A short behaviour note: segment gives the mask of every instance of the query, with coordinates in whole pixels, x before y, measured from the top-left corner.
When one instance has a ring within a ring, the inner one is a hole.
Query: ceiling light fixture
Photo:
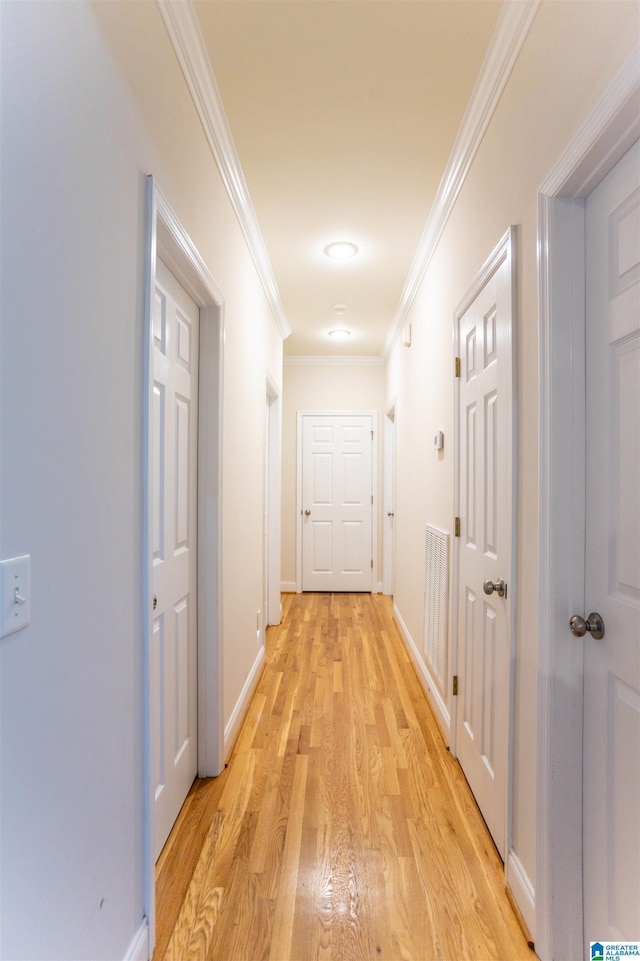
[[[335,304],[331,309],[339,315],[344,314],[348,309],[347,305],[343,304]]]
[[[355,256],[358,252],[358,247],[353,243],[345,241],[331,243],[324,248],[325,255],[334,259],[344,260]]]
[[[329,331],[329,336],[337,340],[346,340],[351,334],[350,330],[342,329],[336,329]]]

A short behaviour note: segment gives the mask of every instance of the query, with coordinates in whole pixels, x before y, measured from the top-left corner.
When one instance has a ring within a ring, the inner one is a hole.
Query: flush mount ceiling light
[[[351,334],[350,330],[342,329],[336,329],[329,331],[329,336],[336,340],[346,340]]]
[[[331,243],[324,248],[324,252],[329,258],[342,260],[354,257],[358,252],[358,247],[353,243],[345,241]]]

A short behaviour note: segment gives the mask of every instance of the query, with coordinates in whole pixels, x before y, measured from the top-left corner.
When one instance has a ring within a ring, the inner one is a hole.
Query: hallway
[[[266,667],[226,770],[217,780],[196,782],[157,865],[158,930],[154,961],[313,961],[366,961],[376,958],[398,961],[518,961],[533,958],[506,896],[503,868],[457,762],[447,752],[393,621],[390,597],[366,594],[284,594],[282,625],[268,630]]]

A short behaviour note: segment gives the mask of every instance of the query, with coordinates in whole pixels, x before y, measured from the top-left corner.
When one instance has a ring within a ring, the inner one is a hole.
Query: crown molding
[[[377,355],[356,355],[352,356],[346,355],[292,355],[283,357],[283,363],[285,367],[302,366],[338,366],[361,367],[377,367],[385,365],[382,357]]]
[[[540,189],[541,195],[554,197],[559,195],[583,198],[589,194],[617,161],[640,136],[640,43],[637,43],[619,71],[613,82],[585,120],[565,152],[560,158]],[[602,136],[606,128],[607,137]]]
[[[261,281],[277,326],[283,340],[290,335],[291,329],[285,314],[269,258],[238,157],[194,9],[190,0],[177,3],[173,0],[156,0],[157,4],[204,130]]]
[[[421,284],[475,156],[492,117],[535,16],[541,0],[507,0],[488,50],[441,181],[398,305],[384,344],[383,357],[387,360],[407,319],[410,308]]]

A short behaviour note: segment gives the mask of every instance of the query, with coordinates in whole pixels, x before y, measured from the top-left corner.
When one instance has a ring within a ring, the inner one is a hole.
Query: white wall
[[[445,439],[453,437],[453,312],[493,248],[510,224],[518,225],[516,349],[517,381],[516,403],[519,444],[517,468],[518,530],[515,660],[515,719],[513,769],[513,811],[511,868],[516,858],[531,886],[535,888],[536,846],[536,739],[538,559],[538,459],[537,194],[539,186],[586,115],[608,85],[638,38],[638,6],[634,3],[542,3],[524,47],[451,216],[409,315],[414,340],[409,351],[396,342],[387,366],[387,401],[396,398],[397,452],[396,565],[395,601],[414,641],[421,638],[423,610],[422,580],[424,572],[422,533],[424,522],[452,530],[454,507],[453,446]],[[435,429],[445,430],[444,457],[436,458],[429,446]],[[521,903],[526,917],[532,919],[526,904]]]
[[[7,959],[123,959],[141,925],[143,912],[142,614],[140,608],[142,564],[142,410],[145,177],[150,172],[195,243],[225,297],[226,351],[224,414],[224,713],[227,722],[257,655],[255,612],[262,607],[262,531],[264,396],[267,373],[280,385],[282,344],[154,3],[15,2],[2,2],[2,266],[0,408],[2,482],[0,507],[1,557],[32,554],[32,624],[25,631],[0,641],[1,806],[0,957]]]
[[[384,450],[382,435],[384,424],[384,369],[382,365],[328,365],[319,360],[317,365],[296,365],[293,358],[284,368],[282,421],[283,425],[282,446],[282,580],[283,590],[295,590],[296,574],[297,411],[341,411],[378,410],[378,563],[377,582],[382,580],[381,518],[382,506],[382,457]]]

